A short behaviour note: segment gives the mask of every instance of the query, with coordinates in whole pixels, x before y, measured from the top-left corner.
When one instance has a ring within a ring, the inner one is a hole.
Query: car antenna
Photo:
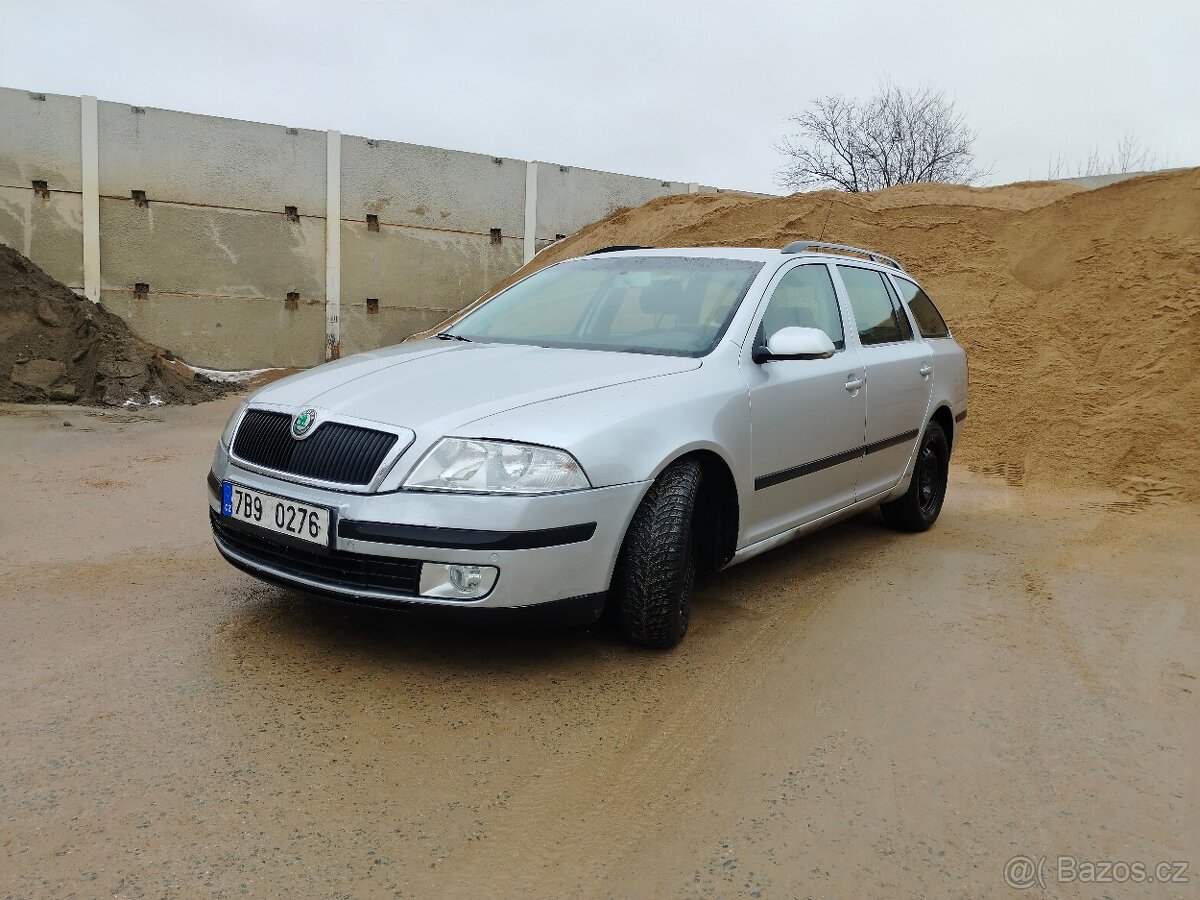
[[[823,239],[834,200],[835,195],[831,193],[831,196],[827,208],[825,217],[818,241],[823,241]]]

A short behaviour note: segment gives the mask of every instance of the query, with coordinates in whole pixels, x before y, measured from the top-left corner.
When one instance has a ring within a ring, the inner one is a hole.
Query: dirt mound
[[[231,388],[199,375],[167,351],[141,340],[130,332],[125,322],[99,305],[80,298],[13,249],[0,244],[0,401],[35,402],[64,402],[112,405],[157,405],[167,403],[194,403],[220,396]]]
[[[641,244],[661,247],[715,245],[780,247],[792,239],[813,238],[871,248],[898,258],[929,290],[967,350],[970,364],[970,419],[960,458],[979,471],[1002,474],[1015,483],[1042,478],[1122,489],[1136,503],[1172,495],[1200,501],[1200,211],[1200,169],[1184,169],[1087,190],[1060,183],[1027,183],[984,189],[934,185],[907,186],[864,195],[824,192],[765,199],[719,195],[667,196],[609,218],[544,251],[523,272],[606,245]]]

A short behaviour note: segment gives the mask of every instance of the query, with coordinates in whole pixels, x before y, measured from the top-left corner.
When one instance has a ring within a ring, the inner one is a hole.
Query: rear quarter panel
[[[948,406],[955,417],[953,442],[956,446],[962,431],[967,408],[968,371],[965,353],[957,341],[951,338],[925,339],[933,354],[934,381],[931,411],[943,405]]]

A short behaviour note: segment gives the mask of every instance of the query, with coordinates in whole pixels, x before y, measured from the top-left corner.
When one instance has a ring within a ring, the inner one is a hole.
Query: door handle
[[[928,377],[933,371],[932,366],[928,363],[923,363],[918,371],[922,378]]]
[[[848,377],[848,378],[845,384],[846,391],[853,392],[863,387],[865,383],[865,378],[856,377],[852,375]]]

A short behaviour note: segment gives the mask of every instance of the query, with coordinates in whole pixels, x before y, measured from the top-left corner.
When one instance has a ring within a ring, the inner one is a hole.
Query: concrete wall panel
[[[188,362],[202,367],[229,370],[275,367],[305,367],[319,364],[324,358],[325,309],[323,301],[301,302],[292,310],[281,300],[210,297],[155,293],[140,301],[128,290],[104,290],[101,295],[104,306],[124,319],[136,334],[151,342],[167,348]]]
[[[282,302],[289,291],[299,292],[302,300],[324,299],[325,220],[305,216],[295,223],[278,214],[155,203],[143,209],[126,200],[101,199],[101,241],[102,287],[130,289],[137,282],[149,283],[152,291],[184,292],[209,296],[268,298]]]
[[[538,163],[537,220],[536,237],[540,240],[553,240],[557,234],[569,235],[621,208],[637,206],[659,196],[689,192],[687,182],[664,182],[654,179],[622,175],[549,163]]]
[[[80,194],[52,192],[46,201],[36,196],[32,189],[0,187],[0,242],[18,250],[54,278],[75,290],[81,291],[83,283],[82,226],[82,202]]]
[[[80,138],[80,98],[47,94],[44,100],[31,99],[30,92],[0,87],[0,185],[31,188],[33,180],[46,180],[51,190],[82,191]]]
[[[384,227],[377,233],[369,232],[360,223],[342,223],[342,304],[363,302],[369,297],[379,299],[381,305],[454,311],[472,301],[521,265],[521,240],[511,239],[493,245],[487,236],[441,232],[399,227]]]
[[[326,133],[302,129],[291,135],[285,127],[149,108],[139,113],[127,104],[101,102],[98,109],[100,138],[99,159],[101,195],[129,198],[131,190],[145,190],[149,199],[282,212],[287,205],[296,206],[302,215],[323,215],[325,210],[325,175]]]
[[[506,239],[500,244],[492,244],[488,236],[431,231],[423,229],[384,226],[377,232],[368,232],[364,224],[343,222],[342,241],[342,353],[347,354],[393,343],[436,324],[474,300],[521,265],[522,240]],[[369,312],[367,298],[378,299],[378,312]]]
[[[369,313],[363,303],[342,307],[343,340],[342,345],[342,355],[362,352],[398,343],[414,333],[428,329],[448,318],[450,313],[444,310],[428,309],[412,309],[392,307],[381,307],[377,313]]]
[[[504,158],[498,163],[490,156],[388,141],[371,141],[355,136],[342,136],[342,216],[363,222],[367,214],[378,215],[381,223],[411,225],[487,234],[491,228],[499,228],[505,237],[522,237],[524,225],[525,162]]]

